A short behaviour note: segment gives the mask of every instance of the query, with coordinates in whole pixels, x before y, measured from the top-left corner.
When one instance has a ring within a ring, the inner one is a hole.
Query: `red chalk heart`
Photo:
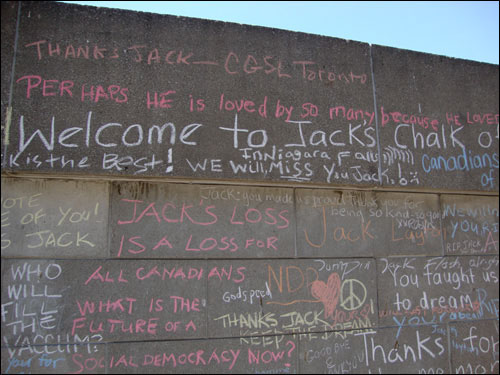
[[[337,305],[340,294],[341,288],[341,283],[339,275],[336,273],[332,273],[329,277],[326,285],[323,281],[318,280],[314,281],[311,286],[311,292],[313,297],[319,300],[324,304],[325,314],[325,318],[332,316],[335,309]]]

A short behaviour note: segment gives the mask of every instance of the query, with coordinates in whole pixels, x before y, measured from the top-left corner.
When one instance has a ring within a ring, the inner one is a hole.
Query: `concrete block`
[[[286,334],[295,333],[314,338],[322,335],[327,331],[372,327],[377,325],[376,278],[375,264],[373,260],[334,259],[313,259],[315,260],[231,261],[208,261],[208,269],[217,266],[218,273],[213,272],[208,281],[208,330],[211,337],[229,337],[271,335],[282,335],[277,338],[282,342]],[[255,337],[255,341],[263,340]]]
[[[449,324],[450,334],[450,342],[451,372],[456,373],[489,373],[493,374],[499,372],[499,353],[498,349],[499,337],[499,325],[498,320],[491,320],[467,322],[454,322]]]
[[[107,175],[138,175],[203,179],[218,179],[333,183],[343,185],[379,186],[381,181],[378,171],[375,118],[369,44],[267,28],[155,14],[70,5],[32,2],[23,4],[20,22],[10,141],[6,169],[43,172],[88,173]],[[28,161],[36,155],[40,166]],[[51,153],[56,160],[47,163]],[[342,165],[337,162],[341,153]]]
[[[300,340],[299,345],[301,354],[299,364],[300,373],[408,373],[449,373],[448,358],[448,343],[446,325],[436,325],[423,327],[385,328],[354,331],[335,332],[326,340],[319,339],[314,341]]]
[[[498,197],[451,195],[442,194],[440,198],[440,202],[443,219],[443,229],[446,233],[444,239],[445,255],[468,255],[499,254],[499,201]]]
[[[406,186],[453,190],[498,191],[498,147],[495,141],[499,118],[499,74],[497,65],[488,64],[374,45],[372,46],[373,68],[377,103],[382,169],[387,171],[387,177],[383,181],[384,186]]]
[[[406,325],[417,326],[421,325],[498,318],[498,256],[454,256],[452,257],[420,258],[381,258],[377,260],[378,280],[379,322],[381,326],[399,326]]]
[[[368,192],[342,191],[296,189],[297,219],[297,242],[298,256],[309,257],[313,256],[324,257],[361,257],[399,255],[442,255],[440,217],[438,196],[433,194],[381,193]]]
[[[113,341],[140,341],[153,339],[206,338],[206,277],[205,262],[193,261],[188,262],[176,261],[81,260],[77,261],[63,260],[2,260],[2,305],[4,309],[4,318],[2,322],[2,341],[8,345],[24,345],[45,343],[49,344],[86,342],[97,343]]]
[[[107,365],[109,373],[208,373],[266,373],[270,371],[280,373],[297,373],[298,352],[297,345],[298,341],[288,336],[286,340],[279,348],[273,347],[257,347],[247,344],[241,339],[214,339],[209,341],[189,340],[144,342],[139,346],[128,343],[110,344]]]
[[[19,3],[14,1],[6,1],[1,4],[1,33],[3,41],[1,47],[1,111],[2,131],[0,136],[1,144],[4,145],[4,135],[9,132],[2,129],[8,129],[10,125],[9,95],[11,88],[11,84],[15,39],[16,24],[19,6]],[[4,148],[2,148],[2,168],[3,166],[3,162]]]
[[[56,258],[103,258],[109,256],[107,231],[109,197],[108,184],[90,181],[1,178],[2,198],[2,256],[21,257]]]
[[[227,186],[169,184],[151,184],[142,182],[114,183],[112,196],[111,241],[111,253],[113,257],[122,258],[264,258],[291,257],[295,255],[295,222],[293,193],[291,189]]]

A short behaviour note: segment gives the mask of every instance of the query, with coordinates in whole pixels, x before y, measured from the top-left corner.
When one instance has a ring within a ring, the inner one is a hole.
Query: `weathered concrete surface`
[[[5,133],[9,131],[9,117],[7,116],[9,103],[9,98],[11,82],[15,41],[16,22],[18,13],[19,3],[20,2],[8,1],[2,3],[1,12],[1,33],[2,37],[1,52],[1,125],[2,123],[1,130],[2,166],[4,153],[3,149],[5,144],[4,139]]]
[[[440,198],[440,202],[443,221],[443,230],[447,232],[444,237],[445,255],[467,255],[498,254],[499,250],[499,201],[498,197],[465,196],[461,195],[456,196],[443,194]]]
[[[299,256],[308,257],[362,257],[404,255],[442,255],[440,217],[438,196],[433,194],[417,194],[385,193],[296,189],[297,219],[297,251]]]
[[[461,256],[451,257],[419,258],[410,257],[400,258],[381,258],[377,260],[378,279],[377,283],[379,306],[379,322],[380,326],[422,325],[458,321],[466,321],[498,318],[498,256],[477,256],[473,257]]]
[[[108,183],[101,183],[84,181],[58,180],[20,179],[2,178],[1,182],[2,200],[2,256],[18,257],[59,258],[109,258],[108,241],[108,214],[109,198]]]
[[[384,186],[425,186],[429,188],[444,188],[454,190],[475,190],[498,191],[498,143],[495,139],[498,130],[499,116],[499,66],[373,45],[372,49],[373,65],[377,104],[379,111],[379,127],[381,158],[384,170],[389,167],[388,178],[382,181]]]
[[[262,258],[293,257],[295,253],[295,220],[293,191],[289,189],[246,187],[185,185],[175,184],[150,184],[141,182],[113,183],[111,202],[112,208],[111,256],[121,258]]]
[[[147,372],[254,373],[391,372],[395,373],[498,372],[498,67],[484,64],[299,33],[210,21],[45,2],[2,2],[2,121],[8,121],[6,106],[12,96],[12,122],[2,133],[2,349],[1,370],[6,373],[143,373]],[[14,51],[15,29],[19,38]]]

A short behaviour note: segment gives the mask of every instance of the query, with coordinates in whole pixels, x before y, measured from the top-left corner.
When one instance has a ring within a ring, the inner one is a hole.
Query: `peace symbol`
[[[343,281],[341,288],[340,304],[343,308],[349,311],[354,310],[360,308],[366,299],[367,294],[366,289],[363,283],[356,279],[347,279]]]

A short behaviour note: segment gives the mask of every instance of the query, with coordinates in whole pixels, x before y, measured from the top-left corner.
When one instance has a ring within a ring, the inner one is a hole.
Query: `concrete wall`
[[[203,20],[44,2],[2,2],[2,348],[1,368],[3,373],[133,373],[196,372],[200,373],[477,372],[498,373],[499,310],[498,157],[498,66],[307,34]]]

